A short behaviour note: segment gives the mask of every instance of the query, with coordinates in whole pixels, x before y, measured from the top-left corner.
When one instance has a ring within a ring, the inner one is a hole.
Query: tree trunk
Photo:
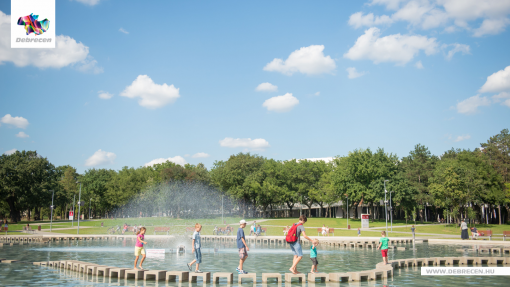
[[[31,209],[29,208],[27,213],[28,219],[28,221],[30,221],[31,215]]]
[[[10,210],[10,214],[11,222],[13,223],[17,223],[19,220],[20,222],[20,212],[16,207],[16,203],[14,202],[14,198],[10,197],[8,197],[7,200],[6,200],[9,206]]]
[[[498,214],[499,221],[499,225],[503,224],[502,223],[501,218],[501,207],[502,206],[498,205],[498,210],[499,216]]]
[[[420,219],[420,223],[423,224],[423,209],[420,209],[419,212]]]

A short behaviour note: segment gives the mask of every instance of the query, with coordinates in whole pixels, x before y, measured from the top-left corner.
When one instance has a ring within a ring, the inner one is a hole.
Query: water
[[[132,267],[134,259],[134,240],[129,239],[121,241],[98,241],[54,242],[43,245],[6,246],[0,249],[0,257],[25,261],[52,261],[69,259],[119,267]],[[67,270],[60,270],[21,263],[15,264],[0,264],[0,286],[88,286],[204,286],[200,283],[171,283],[148,281],[120,280],[81,274]],[[395,270],[395,276],[387,281],[382,280],[349,284],[353,286],[401,286],[405,285],[426,286],[459,286],[473,284],[479,285],[483,280],[483,285],[507,286],[508,279],[502,276],[466,276],[458,277],[451,276],[421,277],[419,268],[411,268],[406,270]],[[380,251],[369,249],[355,249],[324,246],[320,245],[318,249],[319,272],[347,272],[373,269],[381,260]],[[249,272],[256,272],[258,276],[257,286],[262,286],[261,273],[287,272],[292,263],[292,252],[284,245],[251,244],[248,258],[244,269]],[[193,260],[190,241],[183,238],[159,240],[146,237],[149,244],[146,248],[158,248],[173,249],[173,253],[166,253],[164,259],[147,258],[143,265],[145,269],[160,270],[187,270],[186,263]],[[239,259],[237,249],[234,243],[207,243],[202,247],[203,261],[199,269],[208,272],[235,272]],[[456,245],[450,246],[423,243],[416,245],[416,250],[396,251],[389,251],[389,260],[417,257],[467,256],[455,249],[473,247]],[[300,272],[308,273],[311,267],[308,247],[304,246],[304,256],[298,268]],[[314,283],[307,286],[339,286],[340,283]],[[187,253],[179,254],[175,251],[180,244],[186,245]],[[252,287],[253,283],[249,282],[241,285]],[[291,286],[304,286],[294,282]],[[276,286],[276,283],[269,283],[268,286]],[[234,274],[234,283],[238,277]],[[225,281],[218,285],[227,285]],[[342,286],[349,285],[341,282]],[[473,252],[470,256],[477,256]]]

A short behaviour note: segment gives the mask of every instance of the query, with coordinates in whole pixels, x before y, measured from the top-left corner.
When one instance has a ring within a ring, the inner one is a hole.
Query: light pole
[[[348,200],[348,196],[346,196],[346,200],[347,202],[346,206],[347,218],[347,226],[350,226],[348,225],[349,215],[349,211]]]
[[[90,197],[89,206],[89,221],[91,218],[91,199]],[[158,212],[159,214],[159,211]]]
[[[223,214],[224,207],[223,203],[224,195],[222,195],[222,225],[224,221]]]
[[[75,213],[74,215],[75,211],[75,196],[74,194],[73,200],[73,204],[72,208],[73,214],[72,223],[72,227],[74,227],[74,221]]]
[[[390,203],[389,201],[390,205],[390,212],[391,228],[391,232],[392,230],[392,205],[391,194],[395,191],[390,191]]]
[[[54,190],[49,190],[52,191],[52,203],[50,209],[51,207],[51,214],[50,229],[50,233],[52,230],[52,220],[53,216],[54,202]]]
[[[386,196],[387,192],[386,187],[386,182],[390,181],[388,180],[384,180],[384,184],[385,198],[384,202],[385,206],[385,212],[386,228],[386,233],[388,232],[387,227],[388,227],[387,222],[387,201]]]
[[[78,225],[77,234],[79,234],[80,217],[81,207],[82,204],[81,199],[81,189],[82,185],[80,181],[75,182],[80,184],[79,195],[79,199],[78,203],[79,207],[78,220]]]

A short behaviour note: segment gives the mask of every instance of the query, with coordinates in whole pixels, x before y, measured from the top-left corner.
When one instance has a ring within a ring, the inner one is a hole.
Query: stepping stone
[[[145,278],[144,277],[144,272],[149,270],[139,269],[129,269],[124,271],[124,279],[128,279],[132,278],[136,280]]]
[[[282,280],[282,275],[279,273],[262,273],[262,283],[268,283],[268,279],[271,278],[276,278],[277,280],[278,285],[280,285]]]
[[[503,257],[491,257],[489,263],[489,264],[496,265],[505,265],[505,264],[507,260]]]
[[[352,281],[368,281],[370,278],[370,273],[365,271],[361,271],[363,272],[347,272],[352,276],[350,277]]]
[[[253,283],[256,284],[256,273],[249,273],[247,274],[239,274],[238,277],[238,283],[240,284],[242,283],[242,279],[252,279]]]
[[[209,272],[198,273],[194,272],[189,272],[189,278],[191,282],[197,282],[197,278],[200,277],[202,278],[203,283],[210,283],[211,277],[211,273]]]
[[[115,267],[105,266],[97,266],[96,269],[96,271],[94,275],[98,276],[109,277],[109,273],[110,269],[114,268]]]
[[[308,273],[308,282],[315,282],[317,278],[319,278],[321,282],[329,282],[329,274],[325,273]]]
[[[218,272],[213,274],[213,282],[215,283],[219,283],[220,278],[225,278],[227,279],[227,283],[233,283],[233,273],[223,272]]]
[[[109,271],[109,277],[112,278],[120,278],[118,279],[124,278],[126,269],[127,270],[130,270],[130,268],[111,268]]]
[[[405,251],[406,249],[406,247],[397,247],[397,251]]]
[[[80,273],[91,274],[95,274],[95,273],[97,266],[100,266],[97,264],[90,263],[88,264],[84,264],[80,265],[80,269],[79,267]]]
[[[375,280],[382,279],[384,275],[384,271],[375,269],[373,270],[369,270],[368,272],[370,275],[370,280]]]
[[[470,265],[474,265],[474,258],[470,257],[462,257],[459,262],[459,265],[463,265],[465,266]]]
[[[41,266],[42,263],[48,263],[46,262],[33,262],[33,265],[40,266]],[[0,261],[4,260],[5,259],[0,259]]]
[[[350,278],[350,274],[346,273],[329,273],[329,281],[332,282],[347,282],[351,281]]]
[[[144,272],[144,280],[153,280],[158,281],[165,280],[167,270],[151,270],[149,271]]]
[[[285,282],[286,284],[291,282],[293,278],[297,278],[300,283],[302,282],[306,282],[306,278],[304,273],[295,274],[291,273],[285,273]]]
[[[7,263],[8,264],[17,262],[19,260],[1,260],[1,263]]]
[[[502,252],[502,248],[492,248],[490,249],[491,253],[495,254],[493,253],[497,253],[501,254]]]

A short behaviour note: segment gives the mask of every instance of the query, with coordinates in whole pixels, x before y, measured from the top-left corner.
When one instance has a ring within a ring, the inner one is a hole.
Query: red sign
[[[369,219],[369,215],[367,214],[363,214],[362,217],[362,219]]]
[[[74,212],[72,211],[70,211],[69,214],[70,217],[74,216]]]

